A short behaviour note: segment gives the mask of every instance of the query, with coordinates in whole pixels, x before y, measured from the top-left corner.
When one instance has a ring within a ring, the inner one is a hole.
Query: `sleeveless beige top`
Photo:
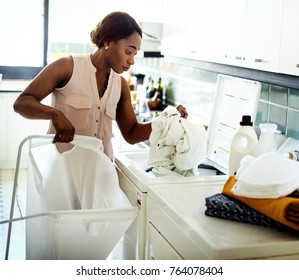
[[[64,87],[54,89],[52,96],[52,106],[63,112],[73,125],[75,128],[75,134],[97,137],[103,141],[104,151],[112,160],[113,158],[113,152],[111,140],[112,136],[112,121],[115,120],[117,104],[120,98],[121,92],[121,77],[111,69],[107,88],[102,98],[99,97],[95,72],[96,74],[96,69],[92,64],[90,55],[73,55],[74,66],[73,73],[69,81]],[[55,133],[55,130],[51,122],[48,133]]]

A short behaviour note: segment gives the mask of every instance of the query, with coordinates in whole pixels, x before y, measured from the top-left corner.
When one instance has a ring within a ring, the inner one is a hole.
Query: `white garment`
[[[263,154],[256,158],[251,156],[247,156],[242,159],[240,167],[237,172],[236,177],[237,181],[232,190],[235,195],[243,196],[253,198],[277,198],[289,195],[299,187],[299,162],[291,160],[278,153],[271,152]]]
[[[120,188],[115,167],[108,156],[103,153],[101,140],[95,138],[83,136],[76,136],[73,142],[75,146],[70,150],[61,154],[57,151],[55,146],[51,142],[52,136],[49,140],[39,140],[31,144],[29,158],[26,214],[29,216],[37,214],[44,214],[35,218],[28,219],[26,223],[26,259],[105,259],[137,215],[136,208],[132,206]]]
[[[168,106],[160,115],[152,121],[152,131],[149,139],[150,143],[149,159],[148,163],[154,167],[153,171],[162,174],[173,174],[185,176],[193,176],[197,174],[198,165],[204,161],[206,157],[207,145],[207,134],[204,128],[198,125],[192,123],[186,119],[181,117],[179,112],[174,106]]]

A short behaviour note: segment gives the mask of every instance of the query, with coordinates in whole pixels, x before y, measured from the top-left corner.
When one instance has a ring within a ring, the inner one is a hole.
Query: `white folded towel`
[[[207,133],[203,127],[192,123],[186,119],[181,117],[180,114],[176,108],[172,106],[168,106],[161,114],[161,115],[153,120],[152,125],[152,132],[149,139],[150,143],[149,159],[148,163],[154,166],[154,172],[162,174],[176,173],[177,175],[188,176],[193,176],[197,175],[197,169],[199,164],[203,162],[206,157],[207,143]]]
[[[287,196],[299,188],[299,162],[291,160],[278,153],[270,152],[262,155],[256,158],[250,157],[245,157],[241,162],[240,168],[238,170],[236,176],[237,181],[232,190],[235,195],[243,196],[253,198],[277,198]]]

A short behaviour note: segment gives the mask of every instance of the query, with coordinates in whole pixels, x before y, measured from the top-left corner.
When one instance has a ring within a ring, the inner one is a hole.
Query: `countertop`
[[[3,79],[1,83],[0,84],[0,92],[20,92],[24,90],[30,82],[30,80],[17,80]]]

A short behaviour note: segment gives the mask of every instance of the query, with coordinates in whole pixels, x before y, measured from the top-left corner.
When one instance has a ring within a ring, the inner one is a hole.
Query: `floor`
[[[0,221],[6,221],[9,219],[14,181],[15,174],[14,169],[0,169]],[[21,260],[25,259],[25,225],[24,221],[18,221],[12,223],[11,239],[9,249],[9,255],[8,259],[17,260]],[[26,180],[26,170],[20,170],[19,174],[18,187],[16,197],[16,201],[14,214],[14,218],[20,217],[19,208],[25,214]],[[6,251],[7,239],[8,227],[8,223],[3,223],[5,224],[0,224],[0,260],[4,260]]]
[[[15,174],[14,169],[0,169],[0,221],[5,221],[9,220],[12,196],[12,192],[14,184],[14,180]],[[12,222],[11,240],[10,242],[8,260],[26,260],[25,245],[25,222],[21,220],[22,221]],[[20,210],[23,216],[25,215],[26,201],[26,194],[27,176],[25,169],[20,169],[18,179],[18,186],[17,190],[14,217],[15,218],[21,217]],[[0,260],[5,260],[8,228],[8,223],[2,223],[0,226]],[[118,260],[123,259],[123,237],[115,247],[107,259],[110,260]]]

